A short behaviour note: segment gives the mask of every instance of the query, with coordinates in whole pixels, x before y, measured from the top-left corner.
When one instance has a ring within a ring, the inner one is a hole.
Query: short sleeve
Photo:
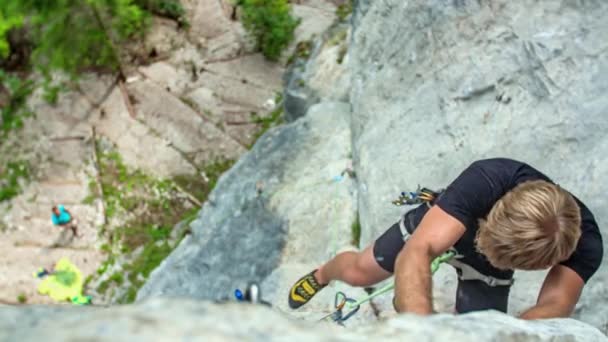
[[[561,263],[560,264],[568,267],[575,271],[583,280],[586,283],[593,276],[600,266],[603,258],[603,243],[601,235],[598,228],[594,225],[585,227],[585,224],[591,224],[593,223],[583,222],[583,232],[575,250],[568,260]]]
[[[499,160],[481,160],[473,163],[462,172],[445,190],[435,204],[462,223],[466,228],[475,226],[478,219],[483,218],[487,215],[493,206],[506,192],[509,188],[513,178],[509,167],[505,167]]]

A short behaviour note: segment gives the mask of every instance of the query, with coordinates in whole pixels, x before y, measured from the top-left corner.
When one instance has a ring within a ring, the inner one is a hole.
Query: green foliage
[[[203,170],[209,180],[208,183],[208,190],[207,194],[211,192],[217,183],[221,175],[228,170],[233,166],[235,162],[234,160],[226,159],[219,158],[203,167]],[[202,200],[206,200],[206,197]]]
[[[123,282],[124,281],[123,276],[121,273],[115,273],[110,276],[109,280],[117,284],[117,285],[121,285]]]
[[[125,266],[125,271],[129,274],[128,278],[131,285],[127,290],[124,296],[117,301],[122,304],[131,303],[135,300],[137,291],[145,282],[141,280],[140,275],[143,279],[147,279],[152,271],[171,253],[172,249],[166,242],[161,244],[150,244],[145,246],[141,254],[131,263]]]
[[[352,223],[351,228],[351,244],[357,247],[359,247],[360,243],[361,231],[361,227],[359,219],[359,214],[357,213],[355,221]]]
[[[135,301],[137,293],[138,288],[134,286],[130,286],[127,290],[125,295],[121,298],[118,301],[119,304],[125,304],[132,303]]]
[[[235,163],[231,160],[220,159],[200,167],[209,180],[193,175],[184,175],[170,179],[156,179],[138,170],[132,170],[125,165],[120,155],[114,150],[103,150],[100,143],[96,142],[97,155],[99,159],[100,181],[105,203],[107,216],[119,214],[129,218],[121,225],[107,230],[112,231],[108,241],[101,249],[109,253],[108,261],[98,270],[99,274],[105,273],[119,253],[128,254],[141,247],[142,251],[136,258],[122,265],[123,271],[120,275],[114,274],[101,286],[101,290],[107,291],[111,284],[123,284],[123,276],[129,280],[126,293],[118,299],[118,303],[129,303],[134,301],[138,290],[152,271],[169,255],[175,245],[171,239],[173,228],[177,223],[185,219],[190,221],[195,218],[200,208],[191,206],[181,195],[179,188],[187,189],[203,203],[220,176]],[[177,240],[184,237],[188,230],[177,236]],[[91,191],[96,184],[91,182]]]
[[[314,43],[310,40],[304,40],[306,41],[301,41],[296,44],[296,47],[292,55],[288,59],[286,65],[290,65],[294,63],[296,59],[308,59],[310,56],[312,50],[313,44]]]
[[[95,196],[91,195],[87,195],[82,201],[82,204],[91,205],[93,204],[95,200]]]
[[[80,70],[90,68],[110,70],[117,70],[119,63],[118,53],[114,48],[138,34],[143,33],[149,23],[148,14],[131,0],[65,0],[55,1],[21,0],[0,3],[0,15],[9,19],[0,26],[0,37],[4,39],[6,31],[21,24],[21,18],[28,17],[27,26],[34,44],[34,49],[31,62],[47,76],[54,70],[62,70],[73,76]]]
[[[107,269],[114,264],[115,260],[113,256],[111,254],[108,259],[102,263],[102,264],[98,270],[97,269],[97,274],[100,275],[106,272]]]
[[[7,33],[12,29],[22,26],[23,22],[23,16],[18,14],[12,15],[11,17],[12,13],[7,13],[8,7],[7,5],[0,5],[1,6],[7,6],[7,10],[2,11],[0,6],[0,58],[6,58],[10,51],[10,47],[8,42],[6,38]]]
[[[89,284],[93,279],[93,275],[88,275],[85,279],[83,283],[83,289],[87,289],[87,288]]]
[[[256,133],[253,140],[254,142],[272,127],[275,127],[283,123],[283,113],[282,94],[278,92],[275,101],[276,107],[268,116],[264,117],[259,117],[256,112],[251,112],[253,121],[261,126],[260,130]],[[253,144],[249,146],[251,148]]]
[[[328,45],[331,46],[335,46],[344,43],[348,35],[348,31],[345,29],[336,32],[328,41]]]
[[[52,104],[56,104],[58,99],[59,92],[64,89],[63,88],[63,84],[54,84],[48,79],[46,79],[43,83],[43,91],[44,89],[43,97],[47,103]]]
[[[0,166],[0,202],[10,199],[18,195],[21,191],[21,187],[19,183],[19,179],[25,180],[29,180],[29,163],[22,161],[17,161],[15,162],[9,162],[3,167]]]
[[[174,18],[184,24],[184,10],[178,0],[63,0],[51,1],[29,0],[0,1],[0,59],[5,58],[9,55],[11,47],[6,36],[12,30],[26,25],[28,41],[34,46],[30,59],[22,64],[35,66],[45,78],[43,98],[50,104],[55,104],[62,86],[49,84],[50,76],[53,71],[62,71],[73,77],[83,70],[92,70],[116,72],[121,68],[119,47],[144,34],[150,23],[150,16],[147,11]],[[23,108],[23,103],[33,89],[32,82],[22,82],[20,87],[13,87],[9,89],[11,98],[10,103],[1,109],[2,115],[2,131],[22,125],[22,119],[27,112]],[[0,80],[5,89],[8,77],[0,70]]]
[[[28,96],[32,93],[34,86],[33,82],[29,80],[24,80],[16,76],[3,72],[5,71],[0,70],[0,87],[5,88],[8,92],[9,97],[8,102],[1,110],[0,125],[0,140],[10,131],[14,129],[20,129],[23,125],[23,120],[27,117],[31,116],[33,114],[26,108],[26,103]]]
[[[100,250],[106,253],[110,253],[111,252],[111,248],[109,244],[105,243],[101,245]]]
[[[180,2],[176,0],[134,0],[135,4],[148,11],[152,13],[172,19],[178,21],[179,23],[186,24],[185,13],[184,9]]]
[[[106,281],[102,281],[97,288],[97,292],[104,294],[107,290],[109,288],[110,282],[109,280],[104,280]]]
[[[170,246],[166,243],[158,245],[154,243],[146,246],[141,254],[138,258],[133,261],[128,269],[131,272],[129,273],[134,275],[141,274],[146,279],[152,271],[169,255],[172,250]]]
[[[353,9],[353,2],[352,0],[348,0],[347,2],[338,6],[336,10],[336,15],[341,22],[345,21],[346,18],[352,13]]]
[[[194,207],[189,210],[189,212],[188,210],[184,216],[184,220],[186,225],[188,225],[196,219],[200,210],[201,209],[197,207]]]
[[[26,303],[27,302],[27,298],[25,294],[24,293],[20,293],[17,297],[17,301],[22,304]]]
[[[207,179],[207,181],[198,176],[188,175],[179,175],[174,177],[172,181],[184,189],[188,189],[189,192],[200,201],[204,202],[215,186],[220,176],[234,165],[235,161],[229,159],[217,158],[217,159],[202,166],[201,168]],[[191,217],[195,218],[198,211],[198,207],[190,210],[182,217],[186,219]]]
[[[294,31],[301,21],[291,16],[290,11],[290,6],[287,0],[240,0],[238,4],[242,6],[243,13],[242,18],[243,25],[252,37],[258,50],[262,52],[264,56],[270,60],[275,61],[279,59],[283,51],[290,43],[294,38]]]

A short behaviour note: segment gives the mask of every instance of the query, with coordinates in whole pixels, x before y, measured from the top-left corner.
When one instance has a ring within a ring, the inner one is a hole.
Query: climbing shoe
[[[289,295],[289,305],[291,309],[296,309],[307,303],[318,292],[327,285],[320,285],[313,275],[316,271],[316,269],[301,278],[291,287]]]

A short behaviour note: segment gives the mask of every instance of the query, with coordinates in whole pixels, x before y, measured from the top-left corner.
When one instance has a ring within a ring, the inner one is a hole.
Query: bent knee
[[[364,258],[361,254],[354,263],[344,271],[344,278],[345,282],[352,286],[367,286],[372,285],[377,281],[376,277],[365,262]]]
[[[359,269],[355,267],[350,267],[344,271],[343,278],[344,276],[344,281],[348,284],[352,286],[365,286],[370,285],[369,277],[366,273]]]

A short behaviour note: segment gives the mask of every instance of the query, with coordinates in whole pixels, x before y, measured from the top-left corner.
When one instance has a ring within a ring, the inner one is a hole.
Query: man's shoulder
[[[523,161],[505,157],[496,157],[494,158],[480,159],[473,162],[469,167],[469,168],[481,170],[484,175],[489,178],[497,178],[501,179],[504,185],[508,185],[508,187],[513,187],[522,182],[530,180],[544,180],[553,183],[555,182],[543,172],[529,163]]]
[[[533,168],[528,164],[522,161],[505,157],[494,157],[492,158],[478,159],[471,163],[470,167],[476,167],[481,168],[488,169],[496,168],[500,170],[516,170],[520,168]]]

